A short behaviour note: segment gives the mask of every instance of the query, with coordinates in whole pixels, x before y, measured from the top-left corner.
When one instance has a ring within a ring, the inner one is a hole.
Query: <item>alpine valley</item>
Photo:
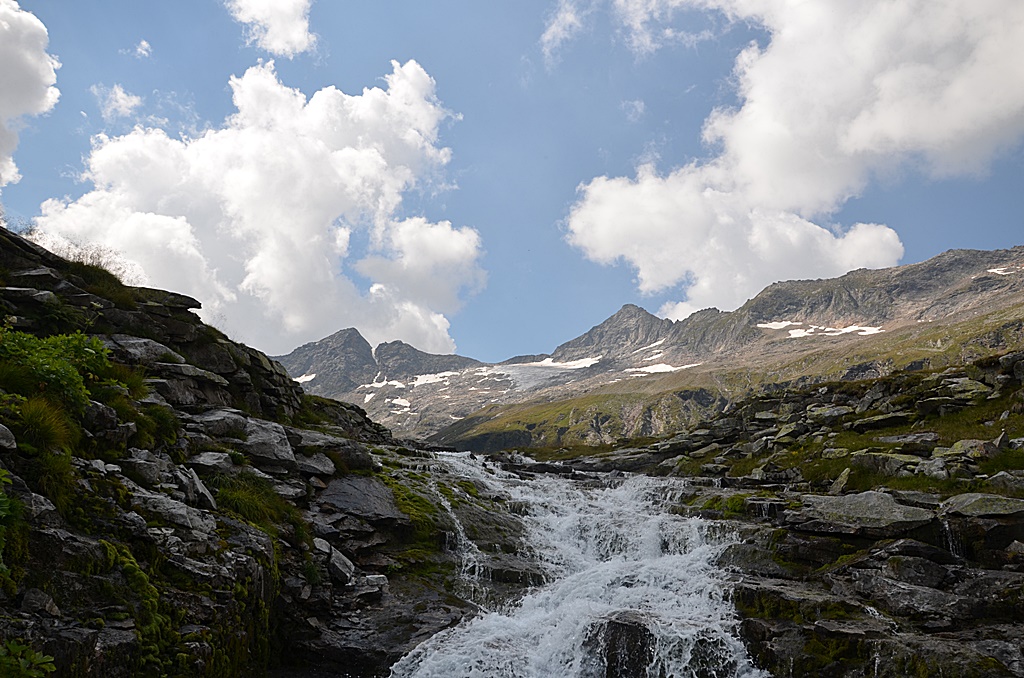
[[[346,678],[573,678],[874,676],[1024,677],[1024,248],[998,252],[959,251],[898,269],[853,272],[836,280],[777,283],[731,314],[709,309],[675,324],[631,306],[548,355],[523,356],[498,364],[426,354],[397,341],[373,348],[353,329],[298,349],[280,363],[202,323],[197,300],[172,292],[124,285],[102,267],[63,259],[15,234],[0,230],[0,676],[71,678],[199,677]],[[425,433],[471,452],[421,441]]]
[[[1024,247],[996,251],[954,250],[917,264],[878,270],[859,269],[836,279],[775,282],[734,312],[706,309],[678,322],[661,319],[631,304],[587,332],[557,347],[551,354],[519,356],[494,364],[456,355],[431,355],[397,340],[372,348],[356,329],[345,329],[277,358],[308,393],[360,404],[372,418],[400,435],[476,451],[494,451],[507,448],[613,444],[623,439],[661,436],[686,427],[742,398],[787,387],[834,380],[857,380],[887,375],[897,370],[925,370],[957,365],[1020,345],[1024,337]]]

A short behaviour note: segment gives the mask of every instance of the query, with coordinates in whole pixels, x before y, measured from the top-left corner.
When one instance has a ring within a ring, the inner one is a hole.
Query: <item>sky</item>
[[[456,352],[486,361],[553,351],[631,302],[672,320],[709,306],[732,311],[773,281],[837,276],[853,269],[919,262],[951,248],[994,249],[1024,244],[1024,4],[1017,0],[522,0],[516,2],[263,0],[108,0],[101,6],[69,0],[0,0],[0,199],[8,226],[67,256],[99,256],[127,282],[183,292],[203,302],[202,317],[235,339],[276,355],[350,326],[374,343],[399,339],[431,353]]]

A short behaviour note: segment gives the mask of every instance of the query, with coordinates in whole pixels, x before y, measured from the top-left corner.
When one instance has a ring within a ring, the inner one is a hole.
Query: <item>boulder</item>
[[[318,498],[318,504],[370,521],[404,521],[407,517],[397,508],[392,490],[375,478],[364,476],[350,476],[332,480]]]
[[[283,426],[274,422],[249,417],[246,421],[245,431],[246,439],[239,447],[258,465],[263,462],[289,469],[295,468],[295,457]]]
[[[849,425],[851,429],[858,433],[863,433],[867,431],[901,425],[908,423],[913,418],[914,414],[906,411],[899,411],[888,413],[857,420],[853,422]]]
[[[212,516],[165,495],[138,488],[134,492],[132,498],[133,505],[144,511],[149,513],[168,523],[209,534],[215,533],[216,527],[216,521]]]
[[[139,364],[149,366],[160,362],[181,364],[186,362],[182,356],[163,344],[151,339],[121,334],[114,334],[102,338],[104,345],[110,350],[113,357],[121,362],[134,365]]]
[[[604,678],[647,678],[647,669],[654,657],[655,636],[647,626],[654,622],[643,613],[631,610],[623,610],[612,613],[589,628],[584,645],[591,653],[599,657],[599,664],[605,668],[597,676]]]
[[[317,476],[333,476],[336,472],[336,468],[334,462],[322,452],[318,452],[310,456],[300,455],[295,456],[295,460],[296,468],[300,473]]]
[[[875,491],[868,491],[860,493],[837,497],[818,495],[804,495],[802,499],[804,504],[802,509],[785,512],[785,520],[794,525],[794,529],[808,532],[859,535],[874,538],[892,538],[928,524],[936,517],[930,510],[898,504],[891,495]]]
[[[977,493],[965,493],[952,497],[941,504],[939,511],[940,515],[955,515],[970,518],[991,518],[1017,520],[1024,518],[1024,500],[996,495]]]
[[[0,424],[0,448],[8,450],[15,450],[17,447],[17,442],[12,432],[4,425]]]

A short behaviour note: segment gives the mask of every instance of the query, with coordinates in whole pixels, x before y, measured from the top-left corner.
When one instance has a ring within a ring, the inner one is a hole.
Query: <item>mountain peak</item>
[[[551,356],[557,361],[569,361],[601,355],[607,357],[628,353],[638,348],[649,345],[667,337],[673,325],[673,321],[659,318],[639,306],[632,304],[625,304],[613,315],[581,336],[558,347]]]

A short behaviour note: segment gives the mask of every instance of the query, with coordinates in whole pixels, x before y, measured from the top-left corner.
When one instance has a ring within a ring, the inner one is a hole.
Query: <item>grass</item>
[[[40,453],[70,450],[78,441],[77,425],[69,418],[65,409],[43,397],[30,397],[20,407],[20,420],[16,424],[17,437],[22,445],[29,445]]]
[[[233,475],[222,474],[211,477],[209,484],[215,490],[218,507],[231,512],[273,536],[277,536],[279,526],[286,524],[292,526],[296,542],[305,542],[311,539],[308,526],[303,519],[299,509],[278,495],[269,481],[256,475],[251,471],[247,469]]]

